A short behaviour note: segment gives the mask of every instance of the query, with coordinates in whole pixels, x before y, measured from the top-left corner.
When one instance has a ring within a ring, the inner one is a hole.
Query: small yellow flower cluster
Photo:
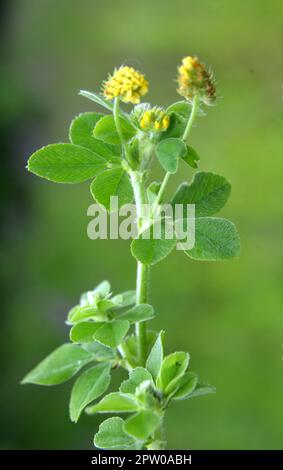
[[[141,129],[145,131],[162,132],[167,130],[169,126],[170,122],[170,118],[163,109],[158,107],[154,107],[154,108],[146,110],[141,116],[139,123]]]
[[[215,87],[213,81],[212,74],[206,70],[205,64],[200,62],[197,57],[192,57],[188,56],[183,59],[181,64],[178,68],[178,75],[177,80],[178,84],[178,88],[177,90],[180,95],[183,96],[190,101],[198,94],[200,98],[204,103],[209,104],[215,99]]]
[[[104,82],[103,87],[103,93],[106,99],[110,100],[119,97],[126,103],[130,102],[135,104],[140,102],[141,97],[145,95],[148,91],[148,81],[146,80],[144,75],[132,68],[127,66],[122,66],[118,69],[115,69],[113,75],[109,75],[108,80]]]

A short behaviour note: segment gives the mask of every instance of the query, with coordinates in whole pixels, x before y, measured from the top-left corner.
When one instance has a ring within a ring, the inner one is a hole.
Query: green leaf
[[[113,299],[102,299],[97,301],[97,306],[98,310],[102,313],[106,313],[107,312],[116,306],[116,304],[111,300]]]
[[[169,387],[170,393],[172,393],[174,401],[175,400],[180,400],[188,398],[191,393],[193,392],[196,387],[197,383],[198,380],[196,375],[192,372],[187,372],[181,377],[172,381]]]
[[[69,310],[67,317],[66,323],[68,324],[72,324],[72,321],[71,320],[81,308],[81,306],[79,305],[77,305],[73,307]]]
[[[101,344],[97,342],[93,341],[92,343],[86,343],[82,345],[83,348],[92,354],[95,361],[100,362],[106,362],[113,361],[115,358],[115,351],[112,349]]]
[[[87,98],[108,110],[112,112],[114,107],[113,101],[112,101],[105,99],[103,95],[88,91],[84,90],[80,90],[78,94]],[[124,116],[128,118],[128,114],[119,107],[119,113]]]
[[[161,365],[163,360],[163,356],[164,352],[163,351],[164,331],[161,331],[158,336],[151,350],[146,363],[146,367],[156,381],[158,375],[160,371]]]
[[[197,161],[201,159],[200,158],[196,151],[191,147],[187,145],[187,153],[182,156],[182,160],[186,162],[188,165],[195,169],[198,167]]]
[[[138,357],[138,353],[137,340],[136,335],[132,334],[133,335],[128,335],[124,340],[120,346],[122,350],[127,357],[128,360],[132,367],[137,367],[139,363]],[[146,336],[147,354],[148,354],[157,338],[157,334],[156,332],[151,330],[147,330]]]
[[[77,307],[73,309],[69,312],[68,321],[69,324],[77,323],[77,322],[88,319],[97,319],[98,313],[98,309],[92,306],[85,306],[83,307]]]
[[[149,204],[153,204],[158,194],[162,183],[160,182],[153,182],[148,186],[147,191],[147,193]]]
[[[162,418],[159,417],[151,411],[147,410],[143,410],[131,417],[126,420],[125,425],[125,431],[129,434],[133,436],[138,439],[145,440],[154,433],[156,429],[160,424]]]
[[[119,417],[111,417],[106,420],[100,424],[98,433],[94,436],[94,445],[98,448],[110,450],[136,450],[141,448],[141,445],[132,437],[127,434],[124,429],[124,420]]]
[[[166,111],[167,114],[175,113],[179,115],[186,121],[189,119],[191,113],[192,107],[192,105],[187,101],[180,101],[175,103],[174,103],[167,108]],[[199,108],[197,112],[197,115],[202,116],[206,114]]]
[[[110,285],[109,281],[105,280],[101,282],[93,289],[93,290],[82,293],[80,297],[80,303],[79,307],[97,308],[97,303],[98,301],[109,297],[111,289],[111,285]]]
[[[139,304],[128,310],[120,315],[119,314],[119,319],[127,320],[131,323],[146,321],[152,319],[154,316],[154,310],[152,306],[148,304]]]
[[[64,344],[54,351],[41,362],[30,372],[26,375],[22,381],[22,383],[32,383],[42,385],[54,385],[62,383],[68,380],[80,370],[86,364],[93,360],[92,354],[77,345],[71,344]]]
[[[187,120],[182,117],[183,116],[174,112],[170,112],[170,122],[169,126],[167,130],[161,134],[160,139],[161,140],[167,139],[172,137],[173,138],[182,138],[187,124]]]
[[[59,143],[46,146],[37,151],[29,158],[27,167],[29,171],[39,176],[54,182],[61,183],[79,183],[92,178],[107,167],[107,161],[102,157],[90,150],[89,149],[72,144]]]
[[[119,392],[114,392],[107,395],[101,399],[101,401],[94,405],[87,408],[86,411],[88,414],[103,413],[127,413],[137,411],[139,408],[134,396],[133,395]]]
[[[94,340],[94,335],[97,330],[104,324],[100,322],[94,323],[96,322],[89,322],[83,321],[76,324],[71,328],[70,333],[70,340],[75,343],[86,343],[93,342]]]
[[[111,111],[113,110],[113,104],[111,101],[107,100],[100,94],[95,93],[84,90],[80,90],[79,93],[79,95],[83,96],[95,102],[101,106]]]
[[[116,308],[118,308],[127,307],[135,304],[136,300],[136,291],[132,290],[128,291],[126,291],[113,297],[111,300],[112,300],[115,305],[116,303]]]
[[[121,143],[119,135],[117,131],[116,126],[113,115],[107,115],[100,119],[96,125],[93,132],[94,137],[107,143],[112,144],[118,145]],[[136,133],[135,128],[129,123],[127,119],[120,117],[120,124],[124,139],[127,140],[131,139]]]
[[[133,193],[131,184],[127,174],[122,168],[115,168],[113,169],[107,170],[102,173],[95,178],[91,185],[91,193],[93,197],[98,203],[102,205],[110,212],[110,200],[111,196],[118,196],[118,207],[131,202],[133,198]]]
[[[174,352],[163,359],[161,367],[157,379],[157,386],[167,394],[168,387],[173,380],[178,378],[184,375],[189,363],[189,354],[184,352]]]
[[[190,115],[191,109],[189,102],[185,101],[178,101],[178,102],[172,104],[166,109],[166,113],[168,113],[169,114],[173,112],[178,114],[182,116],[184,119],[188,119]]]
[[[178,167],[179,161],[187,152],[186,146],[184,142],[180,139],[174,138],[169,138],[164,140],[163,140],[157,145],[156,149],[156,153],[160,163],[165,170],[166,171],[172,173],[176,173]]]
[[[186,250],[185,253],[191,258],[196,260],[215,261],[228,259],[239,256],[240,252],[240,240],[235,225],[226,219],[209,217],[204,217],[195,219],[195,246],[190,250]]]
[[[120,388],[119,387],[120,392],[125,393],[135,394],[136,390],[136,389],[142,382],[147,381],[152,381],[152,377],[149,371],[142,367],[136,367],[136,368],[132,370],[129,374],[129,379],[126,380],[121,383]]]
[[[86,406],[105,392],[108,387],[110,383],[110,372],[111,364],[100,364],[89,369],[82,373],[82,374],[76,381],[72,389],[69,408],[71,421],[77,422],[81,413]]]
[[[138,353],[136,336],[133,334],[126,336],[120,346],[121,350],[129,363],[133,368],[138,366],[139,362],[138,357]]]
[[[199,396],[203,396],[208,394],[212,394],[216,392],[216,388],[213,386],[209,384],[199,382],[196,386],[194,390],[187,398],[190,398]]]
[[[180,185],[172,199],[172,205],[179,204],[195,204],[195,213],[196,217],[210,216],[214,214],[224,207],[229,197],[231,190],[231,185],[225,178],[216,174],[208,172],[197,172],[191,184],[183,183]]]
[[[94,336],[95,340],[109,347],[114,348],[120,345],[130,326],[128,320],[116,320],[105,324],[100,328],[96,332]]]
[[[169,255],[171,251],[175,248],[177,242],[174,234],[172,239],[166,237],[166,227],[170,233],[170,221],[169,224],[162,223],[160,233],[158,237],[155,237],[155,229],[158,225],[157,226],[158,222],[154,223],[151,227],[143,232],[138,238],[133,240],[131,244],[131,251],[133,256],[139,261],[144,264],[149,265],[153,265],[157,263]],[[143,238],[144,234],[147,238]]]
[[[110,293],[111,289],[111,285],[110,285],[109,281],[105,280],[101,282],[94,288],[93,292],[96,294],[97,294],[103,298],[107,297]]]
[[[90,112],[86,112],[80,114],[73,119],[71,123],[69,134],[70,141],[74,144],[87,148],[93,151],[97,154],[108,160],[121,155],[121,150],[120,146],[114,146],[106,144],[100,140],[93,138],[93,130],[96,124],[104,115],[100,113]]]

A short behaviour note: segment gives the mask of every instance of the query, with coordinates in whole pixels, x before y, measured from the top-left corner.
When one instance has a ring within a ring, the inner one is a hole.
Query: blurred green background
[[[87,184],[75,186],[56,185],[37,178],[25,171],[26,158],[36,149],[50,142],[66,141],[69,122],[76,113],[95,109],[95,105],[76,94],[80,88],[98,90],[102,81],[116,64],[126,63],[142,70],[150,81],[148,99],[157,104],[167,104],[178,99],[174,81],[177,64],[184,55],[196,54],[213,68],[217,81],[219,98],[216,106],[207,110],[207,117],[198,119],[190,140],[201,155],[201,169],[215,171],[229,178],[233,186],[231,200],[221,214],[237,223],[242,239],[241,259],[225,263],[196,263],[177,251],[152,270],[151,302],[158,313],[152,326],[166,329],[167,351],[190,350],[192,369],[217,387],[217,395],[177,403],[169,409],[167,416],[168,449],[282,449],[283,419],[282,399],[283,391],[283,331],[282,170],[282,79],[283,4],[281,0],[239,0],[235,2],[220,0],[163,0],[135,2],[128,0],[18,0],[2,2],[0,83],[1,171],[1,273],[2,295],[1,323],[0,448],[5,449],[65,449],[92,448],[92,437],[101,418],[83,417],[76,426],[68,421],[69,383],[53,388],[18,385],[21,377],[54,348],[68,339],[68,329],[64,322],[67,310],[76,303],[81,292],[108,278],[116,292],[134,287],[135,266],[126,241],[92,241],[87,238],[87,208],[92,201]],[[178,181],[191,178],[191,171],[183,167],[180,175],[172,179],[168,195]],[[113,386],[122,378],[116,371]],[[162,173],[157,165],[155,177]]]

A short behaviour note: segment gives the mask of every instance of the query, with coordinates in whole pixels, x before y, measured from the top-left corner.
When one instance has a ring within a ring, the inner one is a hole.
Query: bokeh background
[[[283,318],[282,303],[283,289],[282,210],[283,190],[282,119],[283,69],[282,65],[283,5],[282,0],[239,0],[235,2],[220,0],[145,0],[138,2],[127,0],[6,0],[1,7],[0,123],[1,131],[1,323],[0,448],[5,449],[91,449],[93,435],[101,418],[83,416],[76,426],[68,421],[69,383],[53,388],[18,385],[23,375],[57,346],[68,339],[68,329],[64,322],[67,310],[77,302],[79,293],[108,278],[116,292],[134,287],[135,266],[126,241],[92,241],[87,238],[87,208],[92,201],[87,184],[68,186],[52,184],[28,174],[25,169],[26,160],[33,151],[50,142],[67,141],[68,125],[74,114],[99,108],[76,94],[80,88],[98,90],[101,82],[115,65],[130,64],[145,72],[150,82],[149,100],[164,105],[177,100],[174,79],[177,64],[184,55],[196,54],[213,67],[218,85],[219,98],[216,106],[207,110],[207,118],[199,118],[190,140],[201,155],[201,169],[215,171],[228,177],[233,185],[232,198],[222,213],[238,225],[242,241],[241,259],[225,263],[196,263],[177,251],[152,270],[151,301],[159,313],[152,326],[167,330],[167,352],[177,349],[190,351],[192,369],[217,387],[217,395],[177,403],[169,409],[166,420],[169,449],[282,449],[283,436]],[[178,181],[191,179],[191,171],[183,167],[180,175],[172,179],[169,195]],[[122,379],[118,371],[114,377],[113,386]],[[156,164],[155,176],[162,174]]]

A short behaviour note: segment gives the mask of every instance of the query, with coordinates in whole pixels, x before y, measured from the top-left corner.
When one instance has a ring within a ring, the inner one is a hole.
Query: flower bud
[[[170,122],[170,118],[162,108],[156,106],[152,108],[149,104],[143,104],[134,108],[133,117],[138,126],[145,132],[163,132],[167,130],[169,126]]]
[[[187,56],[182,60],[182,64],[178,68],[178,74],[177,78],[178,86],[177,92],[188,100],[192,102],[194,98],[198,95],[201,101],[208,105],[212,103],[215,99],[215,92],[216,92],[214,83],[212,73],[206,70],[205,64],[200,62],[197,57],[193,57]]]

